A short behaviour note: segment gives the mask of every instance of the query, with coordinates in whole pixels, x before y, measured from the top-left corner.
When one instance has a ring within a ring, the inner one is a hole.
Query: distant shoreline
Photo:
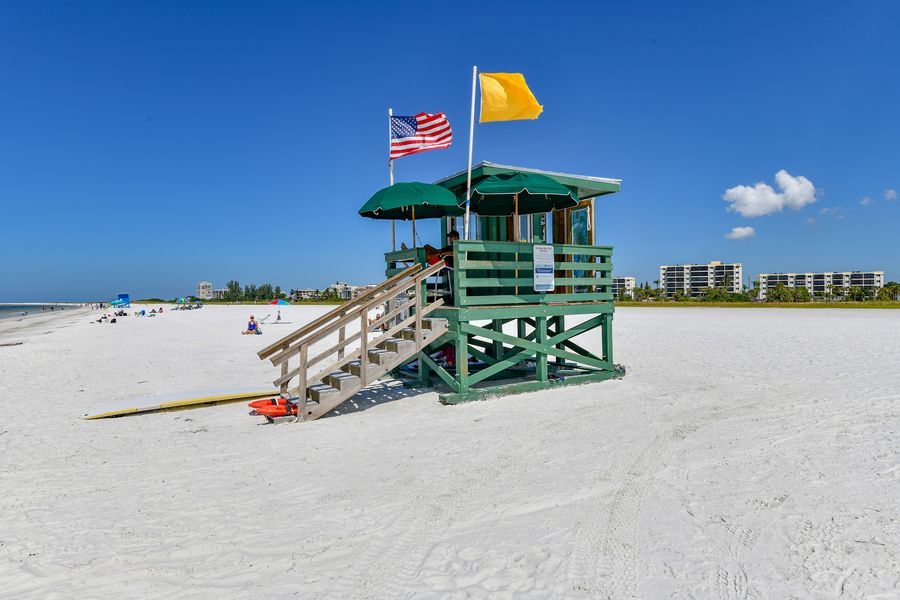
[[[708,308],[712,307],[723,308],[796,308],[825,309],[829,308],[846,309],[900,309],[900,302],[818,302],[796,303],[758,302],[691,302],[687,301],[675,302],[639,302],[627,301],[613,303],[618,307],[687,308]]]

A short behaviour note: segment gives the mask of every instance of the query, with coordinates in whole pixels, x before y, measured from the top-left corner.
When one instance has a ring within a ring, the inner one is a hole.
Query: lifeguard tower
[[[560,173],[482,162],[472,168],[472,186],[493,175],[532,174],[548,177],[566,187],[578,201],[573,207],[538,214],[475,216],[474,239],[455,241],[446,262],[429,263],[429,254],[423,247],[386,252],[385,257],[387,281],[258,352],[282,370],[275,382],[284,398],[297,405],[297,420],[315,419],[332,410],[380,377],[390,374],[413,386],[436,386],[444,403],[451,404],[502,395],[622,377],[624,370],[613,363],[612,247],[595,244],[594,199],[620,190],[620,180]],[[465,203],[467,170],[436,181]],[[451,230],[462,231],[459,217],[441,218],[442,239]],[[582,336],[599,336],[599,354],[586,348]]]

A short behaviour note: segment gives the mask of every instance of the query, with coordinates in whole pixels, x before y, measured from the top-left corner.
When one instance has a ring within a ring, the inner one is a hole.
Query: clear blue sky
[[[360,283],[381,279],[389,225],[357,217],[356,210],[386,180],[386,113],[446,112],[455,130],[454,147],[397,160],[397,179],[430,181],[465,167],[471,69],[523,72],[546,112],[537,120],[476,125],[475,159],[623,179],[622,193],[598,201],[598,241],[614,245],[617,274],[656,280],[658,264],[716,259],[743,262],[748,276],[764,271],[879,269],[900,280],[900,200],[890,201],[884,191],[900,188],[900,3],[772,2],[773,3],[511,3],[379,3],[367,8],[354,3],[104,2],[8,2],[0,4],[0,196],[5,224],[0,241],[0,301],[104,298],[119,292],[168,297],[192,292],[198,280],[256,282],[320,288],[337,279]],[[727,210],[726,190],[760,182],[771,187],[734,192],[750,204],[783,211],[754,217]],[[779,188],[774,175],[781,170],[812,183],[814,195]],[[755,236],[741,240],[724,239],[734,227],[753,227]]]

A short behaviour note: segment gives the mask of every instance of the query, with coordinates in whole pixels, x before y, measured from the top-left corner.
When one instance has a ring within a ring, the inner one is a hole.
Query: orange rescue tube
[[[297,407],[290,404],[281,404],[279,405],[273,405],[260,407],[255,409],[258,415],[269,417],[275,417],[292,416],[297,414]]]
[[[249,403],[248,406],[253,409],[256,409],[269,406],[274,406],[283,405],[287,403],[286,399],[279,397],[275,398],[269,398],[257,400]]]

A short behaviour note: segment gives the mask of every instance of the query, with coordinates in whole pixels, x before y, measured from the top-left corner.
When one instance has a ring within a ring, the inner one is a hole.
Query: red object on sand
[[[292,416],[297,414],[297,407],[289,404],[265,406],[255,409],[257,414],[268,417],[275,417]]]
[[[287,402],[284,398],[279,397],[277,398],[272,398],[257,400],[249,403],[248,406],[253,409],[256,409],[268,406],[272,406],[283,405]]]

